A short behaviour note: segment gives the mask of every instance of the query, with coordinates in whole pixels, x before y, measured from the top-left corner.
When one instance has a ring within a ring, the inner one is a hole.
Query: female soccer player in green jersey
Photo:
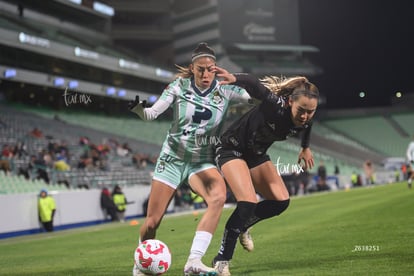
[[[214,162],[214,148],[220,133],[229,104],[233,101],[247,103],[250,97],[244,89],[231,85],[220,85],[215,74],[216,59],[214,51],[205,43],[200,43],[193,52],[191,63],[187,68],[178,66],[179,72],[178,77],[165,89],[160,97],[152,107],[146,108],[138,98],[131,105],[131,110],[144,120],[153,120],[172,106],[174,117],[156,164],[148,204],[147,216],[140,230],[140,242],[149,239],[154,239],[158,228],[165,212],[178,187],[185,182],[189,184],[192,190],[204,198],[207,204],[207,208],[197,227],[188,259],[184,268],[184,275],[214,275],[214,268],[208,267],[202,263],[202,258],[206,252],[219,221],[226,198],[226,185]],[[143,275],[134,264],[133,275]]]

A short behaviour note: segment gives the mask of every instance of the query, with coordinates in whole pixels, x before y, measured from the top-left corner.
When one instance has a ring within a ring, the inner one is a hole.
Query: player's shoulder
[[[190,78],[178,77],[171,83],[171,84],[175,86],[184,86],[189,85],[191,84],[191,80]]]
[[[186,78],[181,76],[176,77],[174,80],[171,81],[169,85],[171,86],[172,85],[182,85],[189,84],[191,83],[191,79],[190,78]]]
[[[176,79],[169,83],[165,89],[165,90],[169,91],[169,93],[176,91],[177,92],[184,88],[188,86],[190,86],[191,81],[189,79],[180,77],[177,77]]]

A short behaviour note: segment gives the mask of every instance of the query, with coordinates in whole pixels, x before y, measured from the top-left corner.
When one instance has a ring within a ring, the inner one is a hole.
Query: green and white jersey
[[[243,103],[247,103],[250,97],[245,90],[237,86],[231,85],[220,85],[218,81],[214,80],[211,86],[206,91],[201,91],[195,86],[194,79],[186,78],[177,78],[175,81],[169,84],[153,107],[154,116],[150,116],[151,111],[145,108],[146,119],[153,119],[166,110],[166,104],[173,108],[173,120],[167,136],[163,144],[161,154],[166,154],[182,160],[186,162],[213,162],[214,158],[214,147],[219,141],[222,128],[225,119],[224,117],[231,102]]]

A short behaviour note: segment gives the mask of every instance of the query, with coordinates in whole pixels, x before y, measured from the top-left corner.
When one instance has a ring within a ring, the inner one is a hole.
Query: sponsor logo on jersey
[[[269,123],[268,121],[267,125],[273,130],[275,130],[276,126],[275,127],[275,123]]]
[[[294,129],[290,129],[290,131],[287,136],[288,137],[296,135],[298,132],[298,131]]]
[[[243,156],[242,155],[242,153],[234,150],[232,152],[234,156],[239,157]]]
[[[238,146],[239,144],[238,140],[234,137],[230,137],[229,140],[234,146]]]

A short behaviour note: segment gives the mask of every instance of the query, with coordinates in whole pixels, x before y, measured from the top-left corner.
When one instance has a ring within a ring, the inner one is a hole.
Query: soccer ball
[[[141,272],[151,275],[161,275],[167,272],[171,265],[171,253],[167,245],[163,242],[159,240],[153,239],[149,239],[151,240],[146,240],[140,243],[136,249],[134,255],[134,259],[136,264]]]

